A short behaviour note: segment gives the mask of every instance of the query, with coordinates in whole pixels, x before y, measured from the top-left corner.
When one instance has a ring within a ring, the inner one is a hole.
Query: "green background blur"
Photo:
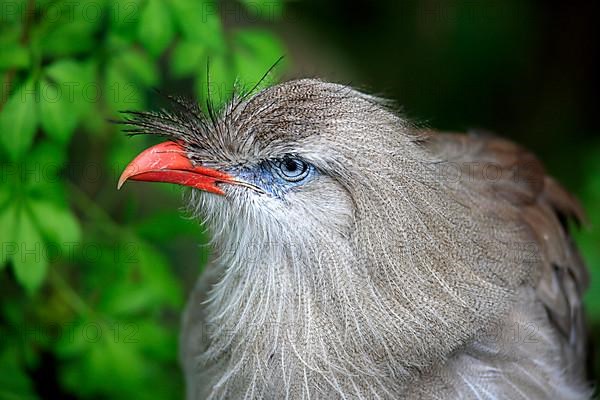
[[[408,0],[383,2],[250,0],[215,2],[199,0],[68,0],[64,1],[0,0],[0,316],[0,400],[32,398],[181,398],[183,385],[176,358],[179,315],[189,290],[208,256],[207,234],[181,211],[181,188],[168,185],[128,184],[118,193],[115,184],[123,167],[142,149],[156,141],[146,137],[127,138],[111,120],[119,119],[119,110],[156,109],[167,103],[161,93],[183,95],[205,102],[208,88],[215,103],[226,101],[235,81],[239,87],[252,86],[281,55],[287,56],[270,77],[275,80],[304,76],[320,77],[351,85],[398,101],[407,116],[431,127],[448,130],[483,128],[518,141],[537,153],[551,172],[583,201],[590,223],[576,235],[593,276],[586,300],[592,347],[589,364],[591,379],[599,375],[600,315],[600,142],[596,104],[598,83],[598,7],[591,3],[568,6],[563,2],[535,0]]]

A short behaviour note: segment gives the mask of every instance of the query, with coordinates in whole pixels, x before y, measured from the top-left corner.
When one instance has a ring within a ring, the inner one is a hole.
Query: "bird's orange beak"
[[[194,166],[186,155],[186,151],[180,144],[168,141],[149,148],[138,155],[134,160],[130,162],[121,175],[118,182],[118,190],[128,180],[175,183],[222,195],[225,193],[217,185],[217,183],[240,183],[228,174],[217,170],[200,166]]]

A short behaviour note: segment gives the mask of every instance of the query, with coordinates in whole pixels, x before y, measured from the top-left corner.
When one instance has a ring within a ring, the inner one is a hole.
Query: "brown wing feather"
[[[575,368],[583,368],[585,355],[585,331],[581,301],[582,295],[588,284],[588,272],[569,233],[568,219],[578,222],[584,221],[584,213],[578,201],[552,178],[547,175],[542,165],[534,155],[510,141],[488,135],[437,134],[430,132],[424,132],[426,138],[423,143],[442,158],[471,163],[478,191],[507,200],[519,209],[520,218],[529,227],[534,240],[539,244],[542,265],[536,289],[538,298],[544,305],[550,320],[565,339],[565,356]],[[486,169],[491,167],[500,171],[500,175],[494,175],[495,179],[482,179]]]

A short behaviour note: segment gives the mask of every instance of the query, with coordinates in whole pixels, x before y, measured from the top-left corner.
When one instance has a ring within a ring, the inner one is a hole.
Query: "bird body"
[[[180,350],[189,399],[253,398],[436,399],[586,399],[591,394],[584,378],[585,345],[581,295],[587,284],[586,270],[568,233],[567,219],[583,219],[579,203],[550,177],[532,154],[506,140],[484,135],[441,134],[416,128],[378,99],[341,85],[308,79],[287,82],[232,101],[219,115],[211,110],[207,120],[196,107],[177,100],[175,112],[136,113],[127,121],[137,133],[162,134],[173,140],[168,149],[144,154],[132,162],[122,179],[157,180],[194,186],[189,201],[193,213],[201,217],[212,233],[215,256],[198,281],[184,313]],[[164,152],[182,157],[176,164],[164,160]]]

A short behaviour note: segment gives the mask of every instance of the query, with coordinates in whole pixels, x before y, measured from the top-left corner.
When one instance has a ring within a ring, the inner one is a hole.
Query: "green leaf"
[[[43,199],[47,201],[51,201],[57,204],[67,204],[66,197],[64,189],[63,180],[59,173],[64,166],[66,161],[66,150],[64,146],[60,146],[49,140],[44,140],[33,148],[24,162],[24,168],[35,173],[25,174],[24,179],[26,194],[28,199]]]
[[[18,247],[18,253],[13,256],[13,265],[17,281],[31,294],[40,287],[46,275],[47,269],[47,256],[45,244],[31,217],[25,207],[21,207],[18,219],[18,225],[16,229],[15,242]]]
[[[222,52],[226,50],[226,45],[217,6],[214,1],[201,0],[199,1],[177,0],[172,0],[171,3],[175,18],[180,30],[186,39],[199,44],[211,51]]]
[[[159,79],[159,73],[155,64],[148,56],[135,49],[131,48],[120,54],[116,61],[118,66],[128,77],[130,79],[144,86],[150,87],[156,85]]]
[[[36,103],[39,99],[35,89],[35,84],[31,78],[10,96],[0,114],[0,141],[10,158],[14,161],[19,160],[31,146],[36,129],[37,123],[37,108]]]
[[[0,269],[15,256],[14,255],[18,252],[17,245],[15,238],[15,234],[17,226],[17,208],[14,204],[10,204],[7,206],[0,210],[0,229],[2,232],[2,240],[0,244]]]
[[[102,309],[112,315],[129,315],[154,309],[166,305],[173,307],[179,307],[182,301],[181,289],[171,273],[167,260],[158,252],[143,242],[137,241],[121,243],[122,248],[117,250],[116,256],[119,256],[115,260],[122,263],[121,270],[130,270],[125,279],[121,279],[106,289],[103,298]]]
[[[52,79],[60,83],[73,82],[84,83],[88,83],[91,77],[85,67],[79,62],[68,58],[66,59],[61,59],[51,64],[44,69],[45,74]]]
[[[143,97],[138,85],[134,84],[127,73],[114,61],[109,63],[106,69],[106,75],[104,92],[105,100],[112,110],[116,113],[123,110],[140,109],[143,104]]]
[[[157,318],[151,317],[122,320],[111,319],[110,324],[88,319],[78,322],[73,328],[74,335],[63,335],[63,339],[58,343],[56,352],[62,360],[61,367],[58,372],[62,386],[68,389],[69,393],[76,394],[78,398],[98,398],[147,400],[180,398],[182,385],[178,377],[175,359],[178,338],[173,333],[174,327],[163,328]]]
[[[4,1],[0,2],[3,6],[2,21],[2,26],[4,32],[7,27],[13,28],[10,33],[12,33],[12,31],[15,27],[19,27],[19,29],[22,24],[23,12],[23,7],[26,1],[20,0],[18,1]],[[19,34],[15,35],[11,34],[11,38],[17,37],[21,36]]]
[[[59,204],[66,204],[66,195],[65,186],[62,178],[50,178],[44,175],[37,179],[27,182],[27,195],[28,199],[44,199]]]
[[[89,87],[94,80],[94,65],[89,62],[83,64],[70,59],[62,59],[48,66],[44,71],[46,78],[40,82],[40,115],[41,123],[47,135],[61,143],[68,142],[74,131],[82,115],[87,111],[91,103],[97,101],[94,89],[92,94],[88,93]]]
[[[124,110],[138,109],[143,106],[145,97],[141,90],[144,87],[149,87],[157,84],[159,75],[156,66],[149,57],[140,51],[133,48],[128,48],[117,55],[109,62],[106,68],[106,74],[104,94],[107,102],[115,113]]]
[[[157,297],[166,305],[174,307],[179,307],[182,303],[182,297],[181,288],[171,272],[168,261],[164,256],[149,245],[141,244],[139,251],[139,260],[140,272]]]
[[[600,166],[598,163],[598,157],[600,157],[600,147],[592,147],[585,152],[582,161],[582,166],[581,171],[585,171],[583,183],[578,189],[583,206],[587,213],[588,225],[574,231],[573,233],[588,267],[591,278],[589,287],[586,291],[584,297],[586,308],[586,314],[594,320],[600,319],[600,205]]]
[[[129,50],[127,49],[132,48],[134,39],[125,38],[117,34],[110,33],[106,39],[106,45],[109,50],[111,55],[119,55],[123,52]]]
[[[96,65],[92,59],[80,62],[75,61],[71,59],[62,59],[55,62],[44,69],[44,73],[48,79],[60,84],[61,98],[64,102],[68,104],[74,115],[80,117],[90,111],[99,99],[99,89],[97,88]]]
[[[57,173],[65,166],[66,160],[66,149],[49,140],[42,140],[31,149],[26,160],[27,166],[31,169],[39,167],[44,170],[43,176],[52,180],[58,179]],[[31,177],[36,175],[26,175]]]
[[[196,220],[190,220],[182,217],[181,212],[176,210],[168,211],[154,213],[145,218],[138,218],[135,223],[134,228],[139,235],[150,240],[161,241],[186,236],[197,238],[198,242],[203,243],[208,243],[208,238]]]
[[[44,79],[40,83],[40,100],[39,109],[41,125],[48,136],[62,143],[66,143],[71,138],[78,121],[78,113],[74,111],[73,103],[73,99],[69,99],[69,94],[64,91],[64,87],[60,85],[51,83]]]
[[[190,75],[205,67],[205,62],[203,66],[205,52],[204,47],[197,43],[191,41],[181,40],[175,47],[171,56],[171,62],[170,64],[173,75],[177,77],[182,77],[186,75]]]
[[[238,31],[234,37],[234,62],[240,81],[245,85],[253,86],[278,59],[283,56],[285,51],[281,42],[273,35],[269,32],[262,30],[252,29]],[[279,64],[278,69],[284,68]],[[275,69],[274,73],[278,72]]]
[[[6,184],[2,184],[1,186],[0,184],[0,211],[7,206],[12,196],[12,192],[10,186]],[[0,169],[6,167],[8,166],[4,164],[0,164]],[[9,180],[8,175],[9,174],[5,175],[3,179]],[[0,226],[0,230],[2,228],[1,224]]]
[[[73,20],[75,21],[64,23],[65,22],[49,24],[47,32],[40,32],[39,43],[39,47],[42,51],[44,55],[53,56],[62,56],[78,54],[88,52],[94,48],[95,42],[93,34],[96,26],[88,21],[84,20]],[[76,15],[83,12],[81,9],[77,10],[65,11],[65,14],[72,13]]]
[[[20,69],[27,68],[30,63],[30,56],[29,51],[25,48],[16,43],[10,43],[6,44],[0,44],[0,69],[6,69],[13,68]]]
[[[261,18],[266,21],[273,22],[280,18],[282,14],[283,10],[283,2],[280,0],[240,0],[243,5],[245,6],[249,13],[255,17]]]
[[[111,32],[115,33],[119,36],[130,41],[137,36],[137,29],[141,15],[143,0],[109,0],[109,6],[106,11],[108,13]]]
[[[0,399],[7,400],[12,399],[29,400],[38,398],[35,394],[32,382],[25,370],[24,365],[20,362],[17,348],[11,346],[7,346],[2,349],[0,356]]]
[[[130,322],[107,324],[101,321],[83,320],[73,327],[74,336],[60,342],[58,353],[64,355],[68,355],[67,361],[59,371],[62,384],[72,392],[83,398],[97,397],[101,394],[108,398],[127,398],[138,397],[126,391],[128,387],[134,393],[138,387],[139,379],[144,376],[147,367],[139,343],[132,341],[131,332],[136,334],[132,336],[140,342],[139,333],[135,333],[136,325]]]
[[[47,201],[39,200],[31,200],[29,203],[33,217],[42,233],[51,241],[60,245],[68,244],[72,244],[79,241],[81,237],[81,230],[78,221],[69,209]]]
[[[172,24],[168,7],[164,4],[163,0],[148,0],[148,1],[141,15],[138,27],[138,37],[140,41],[149,52],[154,56],[160,55],[174,37],[174,29]]]
[[[45,56],[62,56],[86,53],[94,49],[97,45],[100,31],[106,18],[106,11],[98,0],[79,0],[75,2],[54,2],[45,7],[40,4],[35,4],[43,11],[42,16],[30,32],[31,41],[34,48],[39,48]]]
[[[139,338],[144,340],[139,342],[144,348],[148,354],[152,354],[152,356],[165,361],[172,360],[177,350],[177,341],[176,336],[172,330],[167,329],[151,320],[143,320],[136,324],[139,329]]]

